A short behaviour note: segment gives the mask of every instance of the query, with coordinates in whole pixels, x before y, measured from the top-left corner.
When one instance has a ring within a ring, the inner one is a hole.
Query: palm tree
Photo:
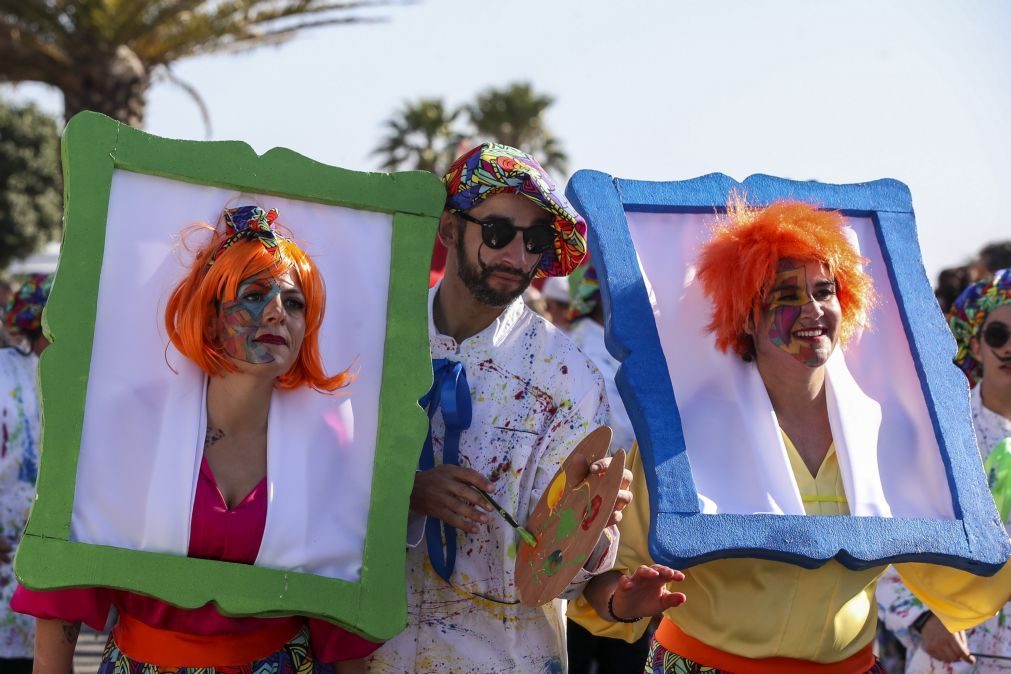
[[[545,168],[566,172],[567,157],[559,142],[546,128],[543,117],[545,110],[553,104],[554,98],[549,95],[536,94],[529,83],[514,83],[503,89],[490,88],[479,94],[473,104],[465,107],[476,135],[483,140],[491,140],[522,149],[536,157]]]
[[[379,4],[376,0],[350,0],[342,3],[323,0],[0,0],[0,82],[40,82],[57,87],[63,93],[66,119],[84,109],[99,111],[136,127],[143,125],[146,93],[155,75],[162,73],[171,78],[171,64],[188,57],[229,50],[234,51],[287,41],[305,28],[370,21],[354,10]]]
[[[372,153],[381,156],[383,170],[392,171],[405,168],[429,171],[440,175],[447,170],[456,153],[456,148],[462,138],[453,126],[461,110],[449,110],[441,99],[423,98],[415,102],[407,102],[386,124],[389,133]]]

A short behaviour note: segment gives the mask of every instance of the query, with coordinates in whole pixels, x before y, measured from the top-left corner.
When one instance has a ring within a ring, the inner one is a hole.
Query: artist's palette
[[[602,426],[588,434],[562,464],[529,518],[526,527],[538,540],[536,548],[519,541],[515,570],[515,580],[520,601],[525,606],[534,607],[547,603],[560,595],[582,567],[593,550],[613,510],[622,478],[625,454],[623,450],[616,451],[608,471],[590,475],[588,466],[606,456],[612,434],[610,427]]]

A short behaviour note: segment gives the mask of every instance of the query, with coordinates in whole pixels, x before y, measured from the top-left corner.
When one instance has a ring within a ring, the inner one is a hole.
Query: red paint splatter
[[[596,518],[599,512],[602,502],[602,497],[598,495],[592,498],[590,506],[584,511],[581,527],[584,530],[588,530],[592,523]]]
[[[495,466],[488,478],[493,483],[497,481],[511,469],[511,461],[507,460]]]
[[[486,370],[514,380],[519,383],[521,387],[520,391],[516,394],[515,399],[520,400],[524,395],[528,394],[533,395],[540,409],[537,410],[552,417],[556,412],[558,407],[550,394],[543,390],[530,384],[529,381],[513,373],[506,371],[494,363],[492,359],[488,359],[477,364],[480,370]]]

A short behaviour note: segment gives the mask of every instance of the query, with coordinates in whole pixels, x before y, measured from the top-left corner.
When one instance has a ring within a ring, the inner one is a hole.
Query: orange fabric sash
[[[775,657],[752,659],[732,654],[710,646],[686,634],[669,619],[664,618],[655,634],[656,640],[668,651],[692,660],[700,664],[724,671],[745,674],[864,674],[875,665],[873,646],[870,642],[858,652],[842,661],[831,663],[818,663],[804,660],[782,657]]]
[[[161,667],[216,667],[245,665],[267,657],[276,652],[296,635],[302,627],[304,620],[298,617],[293,617],[248,634],[232,635],[198,635],[178,632],[152,627],[126,614],[121,614],[113,631],[114,641],[121,651],[131,659]]]

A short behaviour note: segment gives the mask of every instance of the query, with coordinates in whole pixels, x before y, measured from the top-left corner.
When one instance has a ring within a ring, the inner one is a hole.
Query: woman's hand
[[[472,533],[477,533],[479,524],[486,524],[489,518],[485,513],[493,509],[473,486],[488,492],[493,488],[490,481],[478,472],[471,469],[453,465],[442,464],[431,469],[417,471],[410,499],[410,510],[439,519],[453,527]]]
[[[683,573],[659,564],[648,566],[642,565],[631,575],[621,577],[616,584],[611,602],[611,608],[614,617],[626,619],[655,616],[661,614],[669,608],[677,607],[687,600],[682,592],[671,592],[665,587],[669,582],[681,582],[685,577]],[[612,617],[605,614],[600,614],[606,618]]]
[[[73,666],[73,656],[81,627],[80,623],[71,623],[56,619],[36,619],[36,629],[35,656],[33,674],[71,674]]]
[[[927,620],[920,632],[925,651],[933,658],[945,662],[952,662],[963,661],[971,664],[975,664],[975,658],[970,653],[965,632],[950,633],[940,620],[932,614]]]

